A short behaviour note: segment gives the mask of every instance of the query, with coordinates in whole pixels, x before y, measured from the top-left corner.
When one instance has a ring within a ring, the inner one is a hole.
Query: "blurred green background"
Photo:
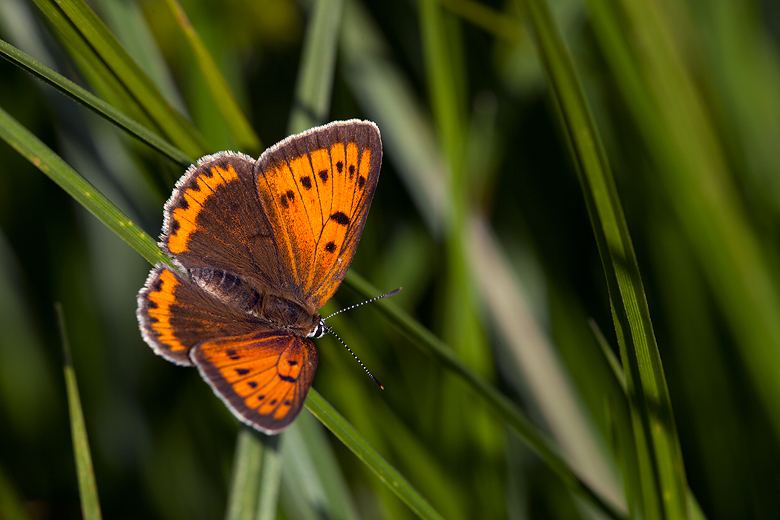
[[[594,489],[624,512],[626,452],[616,438],[622,392],[597,339],[599,329],[616,355],[618,345],[602,265],[561,116],[522,10],[541,1],[331,1],[338,31],[331,92],[321,106],[302,106],[296,92],[316,2],[181,0],[181,6],[213,58],[262,145],[232,133],[169,6],[164,0],[89,0],[91,6],[168,101],[202,134],[200,153],[235,149],[257,156],[305,119],[314,124],[357,117],[374,120],[381,129],[386,154],[373,206],[352,268],[383,291],[404,287],[392,300],[446,342],[468,366],[516,403]],[[547,5],[570,53],[613,173],[639,265],[671,399],[689,489],[707,518],[772,518],[780,507],[780,248],[780,5],[774,1],[548,0]],[[238,423],[193,370],[177,367],[154,355],[141,339],[135,318],[136,296],[151,265],[10,146],[0,146],[0,518],[77,518],[81,515],[54,302],[62,302],[105,518],[212,519],[225,515]],[[321,359],[314,386],[445,518],[595,518],[594,509],[571,491],[479,397],[436,359],[422,353],[376,309],[367,305],[328,322],[387,388],[381,392],[332,336],[316,342]],[[158,237],[164,203],[183,168],[5,60],[0,61],[0,106],[84,176],[149,234]],[[414,518],[412,511],[306,411],[282,440],[281,518]],[[143,114],[99,84],[54,23],[30,0],[1,0],[0,37],[144,123]],[[345,283],[323,314],[360,301],[363,297]],[[328,489],[335,482],[345,484],[341,494]]]

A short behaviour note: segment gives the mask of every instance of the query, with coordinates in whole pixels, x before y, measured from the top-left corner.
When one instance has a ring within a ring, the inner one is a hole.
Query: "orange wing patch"
[[[193,350],[192,357],[204,377],[220,397],[245,421],[267,433],[275,433],[291,422],[300,411],[312,382],[317,363],[317,353],[310,340],[278,332],[265,332],[217,340],[203,343]]]
[[[365,221],[378,177],[381,158],[381,146],[376,128],[367,126],[341,136],[336,126],[324,139],[315,132],[301,140],[288,144],[284,142],[262,156],[259,162],[258,189],[268,215],[273,234],[282,255],[290,260],[289,269],[304,301],[317,310],[331,297],[340,284],[351,261]]]
[[[148,295],[149,301],[147,313],[151,319],[149,326],[156,336],[157,341],[166,345],[171,352],[181,352],[187,350],[187,346],[181,343],[174,333],[175,329],[171,322],[173,311],[171,306],[176,304],[175,290],[180,283],[170,270],[165,269],[160,272],[159,277],[150,288]]]
[[[167,245],[169,250],[172,254],[179,254],[187,251],[187,243],[190,235],[197,229],[196,222],[197,217],[207,199],[212,196],[219,187],[233,181],[238,180],[238,176],[232,165],[228,164],[226,169],[215,166],[210,168],[211,175],[202,175],[197,178],[197,186],[184,190],[183,196],[187,203],[186,207],[176,207],[172,213],[171,217],[175,222],[172,233],[168,239]]]

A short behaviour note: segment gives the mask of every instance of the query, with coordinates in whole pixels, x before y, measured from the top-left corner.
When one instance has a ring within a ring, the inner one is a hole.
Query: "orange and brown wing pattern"
[[[248,315],[238,313],[203,291],[177,273],[163,266],[158,266],[152,270],[143,289],[139,292],[137,316],[144,340],[151,346],[154,352],[177,364],[184,365],[192,365],[188,351],[195,345],[211,338],[244,334],[259,327],[268,328],[266,325]]]
[[[256,168],[257,185],[279,253],[299,300],[318,310],[333,295],[343,279],[352,260],[365,223],[380,171],[382,151],[379,131],[375,124],[365,121],[352,120],[332,123],[289,138],[269,149],[258,160]]]
[[[262,205],[254,192],[254,172],[256,161],[247,156],[227,151],[202,158],[184,174],[177,184],[172,196],[165,206],[162,245],[165,251],[186,269],[207,267],[238,274],[243,279],[253,281],[256,286],[271,287],[283,282],[284,271],[279,269],[278,255]]]
[[[226,338],[205,342],[194,348],[191,355],[203,378],[208,382],[215,392],[242,421],[268,434],[278,433],[293,421],[303,406],[317,367],[317,352],[311,340],[294,336],[278,331],[271,331]]]

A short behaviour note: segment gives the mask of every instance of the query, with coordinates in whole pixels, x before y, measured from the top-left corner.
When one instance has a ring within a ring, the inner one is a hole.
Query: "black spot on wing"
[[[349,225],[350,221],[349,217],[344,213],[340,211],[333,213],[330,218],[340,225],[344,225],[345,226]]]
[[[325,245],[325,250],[330,253],[333,253],[336,249],[336,245],[332,240]]]
[[[318,174],[321,179],[323,183],[326,183],[328,179],[328,171],[326,170],[321,170]]]
[[[301,185],[307,190],[311,189],[312,185],[311,180],[309,176],[300,177]]]

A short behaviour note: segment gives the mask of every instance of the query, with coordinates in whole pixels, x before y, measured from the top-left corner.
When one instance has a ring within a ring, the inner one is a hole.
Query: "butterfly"
[[[290,425],[302,408],[317,369],[318,356],[312,338],[321,338],[328,330],[318,310],[333,296],[347,273],[363,230],[380,173],[382,150],[379,128],[370,121],[351,120],[333,122],[290,137],[267,149],[256,161],[245,155],[226,151],[203,157],[180,178],[164,208],[164,220],[160,245],[179,271],[161,264],[153,268],[138,296],[137,315],[142,336],[155,353],[178,365],[197,366],[200,374],[238,419],[265,433],[274,435]]]

